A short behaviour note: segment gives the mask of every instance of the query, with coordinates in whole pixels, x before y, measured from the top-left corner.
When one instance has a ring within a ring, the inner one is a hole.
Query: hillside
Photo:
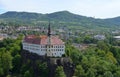
[[[71,13],[67,11],[61,11],[48,14],[34,13],[24,12],[20,12],[11,11],[7,12],[3,14],[0,15],[0,21],[9,22],[19,23],[30,24],[39,24],[41,21],[48,22],[48,20],[52,21],[56,23],[62,22],[63,23],[67,25],[69,24],[74,26],[78,25],[76,26],[81,26],[87,28],[101,28],[101,27],[105,28],[103,27],[108,28],[115,28],[119,26],[120,26],[120,17],[113,18],[107,19],[97,19],[90,17],[83,16]]]
[[[41,21],[50,19],[54,21],[58,21],[71,22],[78,22],[82,20],[92,20],[90,19],[95,20],[93,18],[89,17],[82,16],[70,13],[71,12],[65,11],[56,12],[48,14],[33,13],[25,12],[20,12],[10,11],[8,12],[7,12],[3,14],[0,15],[0,18],[3,19],[8,19],[6,18],[10,19],[8,18],[15,19],[13,18],[20,19],[26,19],[27,20],[32,19],[41,20]]]
[[[120,26],[120,16],[118,17],[106,19],[104,20],[107,22],[115,25]]]

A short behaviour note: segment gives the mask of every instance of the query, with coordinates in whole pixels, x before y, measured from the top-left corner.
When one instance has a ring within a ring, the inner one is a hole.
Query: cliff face
[[[59,58],[51,58],[43,56],[40,56],[36,54],[28,52],[28,51],[23,50],[21,54],[22,56],[22,63],[25,64],[26,64],[27,61],[30,60],[30,65],[28,66],[33,67],[34,75],[34,77],[39,77],[40,73],[41,75],[41,71],[39,71],[38,67],[37,69],[36,61],[40,61],[44,63],[45,62],[46,62],[48,67],[47,66],[48,72],[48,73],[47,77],[54,77],[55,75],[55,71],[58,65],[59,66],[63,66],[64,70],[65,73],[67,77],[72,77],[74,72],[75,66],[75,65],[71,63],[69,58],[65,57]]]

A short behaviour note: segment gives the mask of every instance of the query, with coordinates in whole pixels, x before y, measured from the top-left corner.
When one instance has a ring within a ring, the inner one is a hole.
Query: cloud
[[[9,11],[25,11],[32,12],[47,13],[56,12],[54,11],[68,10],[68,11],[82,15],[89,16],[94,16],[98,18],[106,18],[110,17],[119,16],[120,14],[120,8],[118,7],[120,7],[119,3],[120,5],[120,0],[0,0],[0,9],[3,9]]]

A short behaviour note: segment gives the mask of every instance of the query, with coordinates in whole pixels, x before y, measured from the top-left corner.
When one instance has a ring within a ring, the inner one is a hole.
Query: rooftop
[[[25,42],[33,44],[40,44],[44,45],[48,44],[48,36],[44,35],[40,36],[31,35],[27,36],[26,36],[23,41],[24,42]],[[50,44],[53,45],[61,45],[65,43],[61,40],[61,38],[60,40],[58,36],[51,36],[50,39]]]

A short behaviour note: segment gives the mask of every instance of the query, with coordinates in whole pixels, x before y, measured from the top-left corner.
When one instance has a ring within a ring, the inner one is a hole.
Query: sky
[[[0,14],[1,14],[8,11],[13,11],[24,12],[22,11],[29,12],[33,12],[47,14],[45,13],[50,13],[58,11],[65,11],[63,10],[69,11],[73,13],[85,16],[99,18],[110,18],[120,16],[120,0],[0,0]]]

